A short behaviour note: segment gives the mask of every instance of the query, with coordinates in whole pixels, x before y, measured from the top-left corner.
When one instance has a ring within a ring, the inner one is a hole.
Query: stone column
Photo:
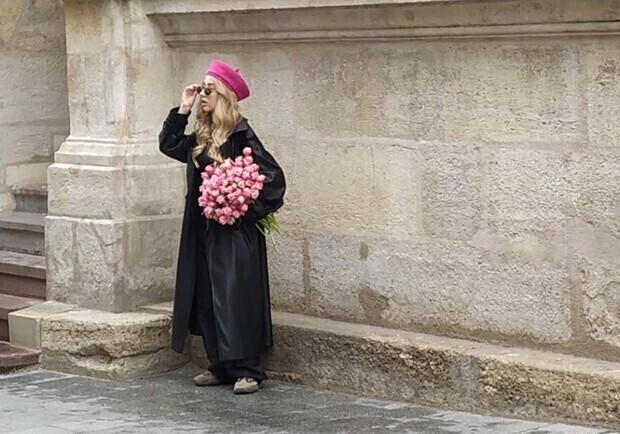
[[[55,155],[55,163],[49,168],[49,216],[47,220],[48,299],[113,312],[132,311],[144,305],[171,299],[180,215],[182,211],[183,187],[182,166],[162,157],[158,151],[157,134],[172,98],[166,75],[169,70],[169,54],[156,29],[151,29],[147,20],[140,22],[140,2],[70,0],[65,2],[67,41],[68,87],[71,124],[71,134]]]
[[[41,337],[44,364],[57,369],[110,377],[129,376],[158,371],[183,362],[168,351],[169,315],[136,312],[148,305],[171,300],[184,193],[183,166],[166,158],[158,152],[157,135],[173,97],[168,81],[170,57],[159,31],[147,20],[140,1],[105,0],[68,0],[64,2],[66,23],[70,135],[55,155],[55,161],[49,170],[49,215],[46,222],[47,274],[48,299],[74,306],[69,312],[53,316],[43,321]]]

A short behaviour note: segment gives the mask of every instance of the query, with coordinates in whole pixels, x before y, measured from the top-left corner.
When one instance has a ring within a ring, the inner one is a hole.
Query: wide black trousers
[[[211,364],[209,370],[223,383],[234,383],[238,378],[247,377],[253,378],[260,382],[266,378],[264,370],[258,355],[254,358],[238,360],[231,360],[221,361],[219,356],[217,334],[214,312],[211,279],[209,275],[205,251],[205,238],[206,224],[198,232],[202,238],[198,240],[197,256],[197,272],[191,316],[190,320],[194,330],[199,331],[203,341],[208,358]]]

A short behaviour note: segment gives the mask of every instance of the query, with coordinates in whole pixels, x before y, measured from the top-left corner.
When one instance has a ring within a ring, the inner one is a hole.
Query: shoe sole
[[[260,387],[260,385],[257,385],[252,387],[241,389],[236,389],[238,390],[233,389],[233,391],[234,393],[239,395],[255,393],[255,392],[259,391]]]

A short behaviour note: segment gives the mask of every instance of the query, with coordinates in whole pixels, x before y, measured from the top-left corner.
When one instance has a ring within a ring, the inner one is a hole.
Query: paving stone
[[[460,412],[446,411],[404,403],[356,397],[351,395],[325,392],[286,383],[267,381],[259,393],[247,396],[235,396],[228,385],[209,388],[196,388],[192,382],[192,375],[198,372],[197,368],[189,367],[182,370],[150,378],[122,381],[109,381],[39,370],[0,375],[0,433],[150,433],[207,433],[268,434],[353,433],[357,434],[430,433],[465,433],[600,434],[613,432],[606,429],[590,428],[492,417]]]

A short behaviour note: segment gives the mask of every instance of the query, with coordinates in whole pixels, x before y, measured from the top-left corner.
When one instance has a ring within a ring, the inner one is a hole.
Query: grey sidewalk
[[[349,433],[528,433],[597,434],[614,432],[609,430],[496,418],[456,412],[444,411],[401,403],[373,400],[341,394],[329,393],[269,380],[258,394],[246,396],[235,396],[229,387],[199,388],[192,385],[190,372],[176,372],[153,378],[132,381],[114,382],[42,371],[32,371],[0,376],[0,433],[7,433],[168,433]]]

